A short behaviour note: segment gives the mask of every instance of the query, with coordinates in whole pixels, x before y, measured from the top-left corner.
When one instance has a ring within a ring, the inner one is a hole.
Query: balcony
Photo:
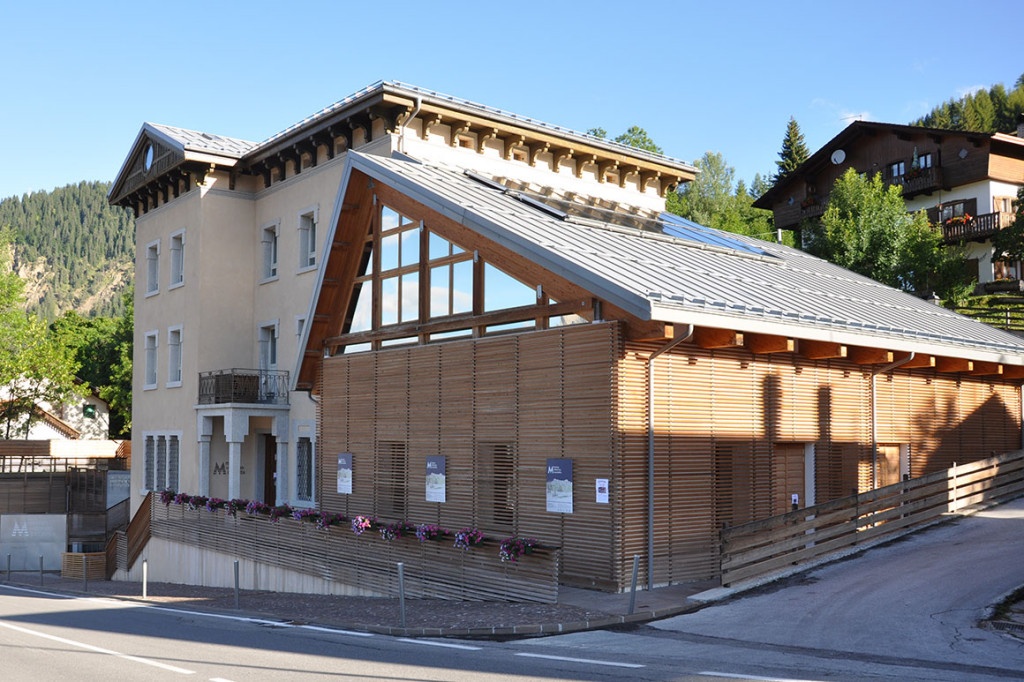
[[[938,166],[919,169],[913,169],[906,174],[891,179],[890,184],[896,184],[901,186],[904,197],[909,198],[919,194],[931,193],[941,189],[942,181],[942,169]]]
[[[287,405],[289,401],[289,375],[288,371],[249,369],[231,369],[199,373],[199,390],[198,403],[202,405],[234,403],[276,405]]]
[[[975,216],[969,219],[955,218],[949,220],[942,224],[943,242],[948,243],[956,243],[970,241],[983,241],[1002,229],[1010,225],[1013,219],[1013,214],[996,212]]]

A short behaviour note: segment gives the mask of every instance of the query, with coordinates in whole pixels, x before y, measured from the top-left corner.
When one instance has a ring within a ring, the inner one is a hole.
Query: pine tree
[[[788,122],[786,132],[779,155],[779,159],[775,163],[779,169],[773,178],[776,183],[782,180],[799,167],[810,155],[803,135],[795,118],[791,117]]]

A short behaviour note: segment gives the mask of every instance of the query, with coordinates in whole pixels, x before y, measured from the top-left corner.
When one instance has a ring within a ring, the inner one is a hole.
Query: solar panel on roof
[[[711,229],[677,215],[669,213],[661,213],[659,217],[665,234],[682,239],[757,255],[767,255],[763,250],[741,241],[730,237],[719,231]]]

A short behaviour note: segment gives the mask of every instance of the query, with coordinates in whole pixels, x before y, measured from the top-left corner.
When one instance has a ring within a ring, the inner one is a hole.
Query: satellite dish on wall
[[[831,161],[834,165],[838,165],[844,162],[846,157],[845,151],[841,149],[837,149],[832,153],[831,157]]]

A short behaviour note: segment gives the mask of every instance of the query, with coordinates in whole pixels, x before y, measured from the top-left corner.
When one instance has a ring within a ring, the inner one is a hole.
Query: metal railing
[[[198,403],[203,405],[233,403],[288,405],[289,400],[289,375],[288,371],[253,369],[235,369],[200,372]]]
[[[958,307],[953,310],[958,313],[997,328],[1018,332],[1024,332],[1024,305],[1008,305],[995,307]]]

